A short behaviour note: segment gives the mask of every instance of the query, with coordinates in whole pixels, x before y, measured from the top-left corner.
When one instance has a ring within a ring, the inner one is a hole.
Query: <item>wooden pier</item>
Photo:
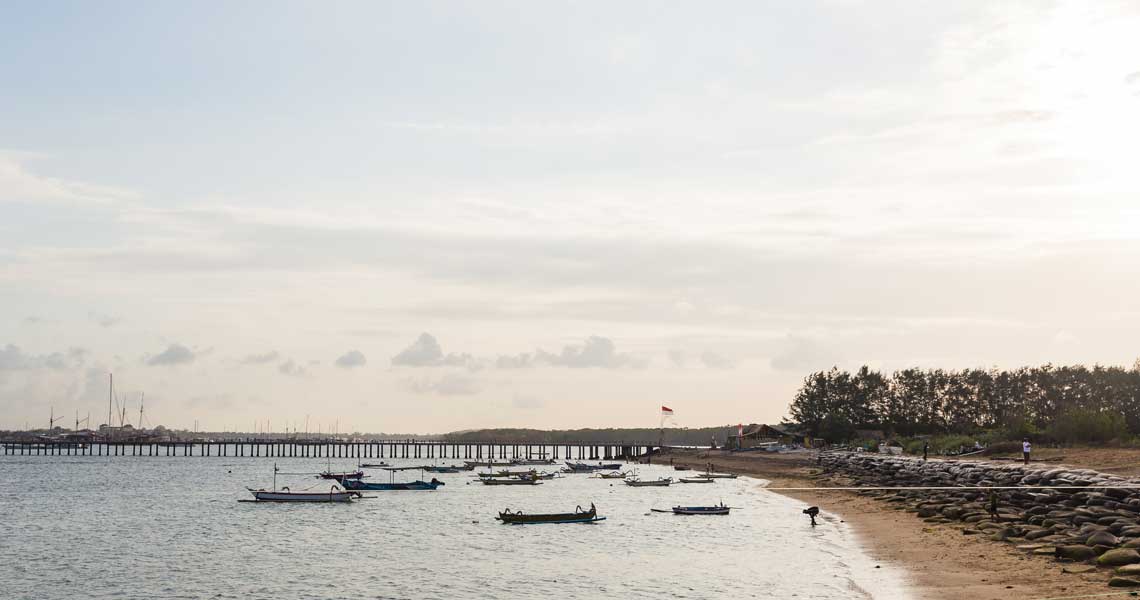
[[[482,460],[541,459],[568,460],[606,460],[631,459],[642,456],[655,449],[655,444],[595,443],[587,442],[553,445],[506,443],[462,443],[442,441],[392,440],[365,441],[259,440],[246,440],[157,442],[145,441],[79,443],[57,442],[2,442],[3,455],[96,456],[121,456],[282,457],[430,459]]]

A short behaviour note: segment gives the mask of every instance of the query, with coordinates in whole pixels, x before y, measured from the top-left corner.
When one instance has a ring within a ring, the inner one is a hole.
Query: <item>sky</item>
[[[961,368],[1077,363],[1131,365],[1140,352],[1140,183],[1140,5],[1133,2],[804,2],[791,3],[529,2],[100,2],[4,3],[0,11],[0,429],[47,425],[50,414],[107,422],[108,373],[133,425],[142,400],[147,425],[221,430],[437,432],[486,427],[656,427],[661,404],[675,410],[674,426],[779,421],[804,375],[834,366]]]

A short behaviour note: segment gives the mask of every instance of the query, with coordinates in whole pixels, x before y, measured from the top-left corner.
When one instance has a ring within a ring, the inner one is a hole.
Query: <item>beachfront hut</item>
[[[804,434],[784,428],[777,427],[765,424],[753,424],[745,428],[742,435],[732,434],[728,436],[727,445],[728,449],[747,449],[779,444],[788,445],[805,445],[809,442]]]

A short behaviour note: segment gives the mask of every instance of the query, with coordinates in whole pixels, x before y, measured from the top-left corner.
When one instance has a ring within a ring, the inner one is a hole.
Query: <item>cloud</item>
[[[276,351],[271,351],[261,354],[251,354],[240,360],[241,364],[252,365],[257,365],[275,362],[279,357],[279,353]]]
[[[395,366],[409,366],[416,367],[437,365],[443,358],[442,348],[435,337],[425,332],[420,335],[412,344],[391,359],[391,364]]]
[[[37,175],[26,168],[21,158],[28,158],[9,155],[0,155],[0,201],[57,203],[77,205],[95,205],[115,203],[137,198],[137,194],[133,191],[54,178]]]
[[[435,394],[449,396],[478,394],[481,390],[478,380],[473,377],[460,373],[449,373],[438,379],[425,378],[406,380],[405,384],[410,391],[419,394]]]
[[[474,366],[476,362],[470,354],[444,354],[441,346],[435,337],[425,332],[420,335],[413,343],[391,359],[391,365],[396,366],[423,367],[448,366]]]
[[[351,350],[336,359],[335,365],[342,368],[349,369],[363,366],[368,362],[364,354],[357,350]]]
[[[27,370],[44,368],[55,370],[63,370],[83,366],[88,351],[81,348],[72,348],[65,352],[56,352],[44,355],[33,355],[25,353],[17,346],[10,344],[0,349],[0,371],[8,371]]]
[[[734,364],[730,359],[716,353],[709,351],[707,351],[701,354],[701,361],[707,368],[714,369],[729,369],[733,368]]]
[[[495,363],[501,368],[521,368],[541,365],[558,366],[572,368],[604,368],[608,369],[627,368],[643,368],[648,365],[648,361],[630,354],[617,352],[614,342],[608,338],[597,336],[591,336],[581,345],[565,345],[559,354],[555,354],[539,349],[532,354],[522,354],[515,356],[500,356]]]
[[[278,367],[278,371],[284,375],[301,377],[307,375],[307,370],[302,366],[297,364],[292,358],[281,363]]]
[[[88,317],[102,327],[111,327],[121,322],[122,318],[90,311]]]
[[[146,360],[146,364],[152,366],[174,366],[193,362],[196,358],[196,354],[191,350],[180,344],[175,343],[170,345],[166,350],[159,354],[150,357]]]

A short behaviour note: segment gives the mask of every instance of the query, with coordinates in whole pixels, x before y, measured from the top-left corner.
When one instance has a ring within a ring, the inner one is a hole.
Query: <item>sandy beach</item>
[[[1040,599],[1111,593],[1113,589],[1106,586],[1110,570],[1104,569],[1085,574],[1065,573],[1063,565],[1048,557],[1032,556],[1009,545],[991,541],[979,536],[963,536],[960,527],[925,523],[912,513],[850,491],[778,491],[783,494],[837,515],[852,526],[872,557],[899,567],[907,572],[914,598],[995,600],[1013,598]],[[770,487],[823,487],[836,484],[819,479],[811,453],[795,454],[675,451],[655,458],[703,470],[710,461],[717,471],[753,475],[771,481]]]

